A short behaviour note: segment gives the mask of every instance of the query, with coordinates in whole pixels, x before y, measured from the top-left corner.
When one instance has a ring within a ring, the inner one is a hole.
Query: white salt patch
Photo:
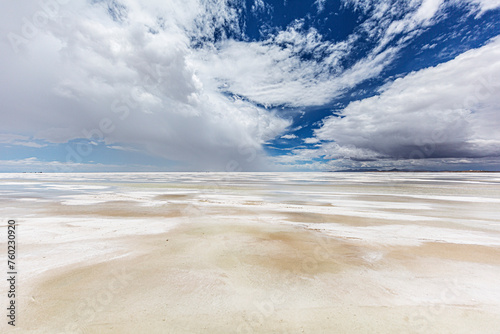
[[[372,263],[378,262],[378,261],[382,260],[382,259],[384,255],[382,252],[367,252],[361,257],[366,261]]]
[[[373,226],[357,227],[340,224],[330,223],[323,223],[319,224],[311,223],[292,223],[304,227],[323,231],[332,236],[351,239],[357,239],[361,241],[366,242],[387,245],[403,245],[416,246],[426,242],[437,242],[491,246],[500,246],[500,233],[488,233],[477,231],[467,231],[452,229],[413,225],[393,225]]]
[[[69,199],[61,200],[61,204],[68,205],[89,205],[114,201],[132,201],[137,203],[142,206],[158,206],[163,205],[169,202],[175,202],[175,201],[155,200],[155,197],[159,195],[167,195],[186,194],[185,192],[167,193],[163,191],[151,191],[149,192],[140,191],[136,192],[111,192],[91,194],[80,194],[69,196],[63,196]],[[180,202],[185,203],[186,201],[181,199],[176,202]]]
[[[108,193],[85,194],[81,194],[69,196],[64,197],[69,199],[61,201],[61,204],[68,205],[88,205],[107,202],[112,201],[134,201],[149,200],[140,195],[134,195],[130,193],[116,193],[106,192]]]
[[[438,200],[449,201],[471,202],[478,203],[500,203],[500,198],[481,197],[463,196],[446,196],[424,195],[399,195],[400,197],[404,197],[424,199]],[[413,201],[412,204],[413,206]]]
[[[386,212],[375,210],[370,210],[361,206],[355,206],[355,201],[353,201],[351,208],[304,205],[298,205],[282,203],[275,203],[263,201],[262,203],[259,203],[258,207],[262,209],[286,212],[291,212],[312,213],[332,215],[342,215],[358,217],[405,221],[439,221],[443,220],[442,218],[400,213]],[[226,200],[226,196],[213,195],[210,200],[206,200],[201,202],[196,202],[196,205],[203,206],[230,206],[244,208],[248,208],[248,205],[244,204],[239,201]]]
[[[100,190],[107,189],[110,187],[108,186],[88,185],[79,185],[75,184],[71,183],[73,184],[43,184],[44,187],[52,189],[63,190]]]
[[[38,274],[55,268],[77,263],[84,263],[91,260],[103,261],[118,256],[124,256],[123,247],[118,238],[130,236],[166,233],[180,223],[182,219],[138,219],[130,218],[126,219],[104,218],[97,219],[87,218],[51,218],[32,218],[19,221],[19,230],[22,231],[23,241],[26,245],[38,245],[33,251],[25,248],[23,252],[23,273],[27,275],[34,273]],[[39,250],[45,248],[44,252]]]

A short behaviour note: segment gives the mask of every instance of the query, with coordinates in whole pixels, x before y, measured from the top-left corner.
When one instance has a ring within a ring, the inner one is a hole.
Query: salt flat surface
[[[169,332],[173,333],[224,332],[246,333],[288,332],[331,333],[341,328],[343,333],[401,332],[408,333],[471,333],[481,324],[481,333],[497,333],[500,325],[500,178],[495,173],[99,173],[71,174],[0,174],[1,225],[14,218],[18,224],[21,321],[17,330],[24,332],[43,333],[64,332],[103,333]],[[76,313],[88,294],[110,293],[104,282],[113,281],[115,272],[124,270],[135,279],[113,293],[113,299]],[[0,240],[0,247],[5,249],[6,240]]]

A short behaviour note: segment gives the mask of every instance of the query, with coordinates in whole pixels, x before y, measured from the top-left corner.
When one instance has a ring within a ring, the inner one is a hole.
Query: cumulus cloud
[[[291,107],[320,106],[329,103],[349,90],[370,79],[378,77],[399,55],[402,49],[429,26],[438,22],[443,17],[442,12],[452,4],[439,0],[407,1],[349,1],[344,4],[369,13],[366,20],[350,35],[344,40],[336,42],[328,41],[314,28],[304,29],[304,20],[297,20],[285,29],[278,32],[263,41],[252,42],[229,40],[212,48],[193,54],[192,60],[202,81],[232,94],[243,96],[253,102],[266,106],[278,106],[283,105]],[[372,49],[361,51],[356,45],[367,40],[375,44]],[[344,62],[360,52],[365,54],[350,66],[345,66]],[[324,2],[315,2],[319,7]]]
[[[97,1],[90,4],[85,1],[76,1],[58,9],[68,25],[63,29],[51,20],[32,38],[15,47],[24,48],[17,54],[11,52],[3,56],[3,64],[9,64],[6,77],[12,78],[10,91],[2,91],[2,99],[10,113],[3,118],[0,130],[6,133],[16,128],[18,134],[29,134],[40,140],[55,143],[66,143],[74,139],[85,138],[110,144],[123,143],[172,160],[183,161],[192,168],[224,170],[229,162],[236,159],[243,168],[258,169],[262,162],[263,153],[262,144],[284,132],[291,122],[277,116],[275,112],[263,108],[241,99],[229,98],[201,80],[197,73],[193,43],[213,43],[216,30],[224,26],[224,31],[238,31],[237,17],[238,9],[227,1],[200,2],[196,1],[148,1],[139,3],[135,1]],[[29,74],[31,81],[24,80]],[[11,30],[17,31],[14,23]]]
[[[219,46],[217,50],[206,50],[197,63],[200,75],[204,77],[207,82],[214,79],[214,83],[229,92],[243,96],[254,102],[267,106],[280,105],[294,106],[321,105],[329,101],[339,93],[339,86],[329,87],[332,75],[340,73],[339,61],[349,50],[350,46],[346,42],[333,43],[323,40],[321,35],[313,28],[306,31],[302,30],[302,22],[298,21],[286,30],[279,33],[262,42],[247,42],[230,40]],[[307,54],[312,58],[306,61],[300,58]]]
[[[48,2],[2,3],[4,15],[0,28],[4,36],[0,61],[2,87],[10,87],[0,91],[3,108],[0,132],[6,135],[3,144],[39,147],[49,144],[66,144],[81,138],[112,149],[140,151],[182,163],[186,169],[221,170],[236,168],[255,170],[271,168],[263,146],[275,138],[294,139],[289,133],[293,121],[279,113],[280,108],[296,108],[326,105],[356,86],[379,76],[390,66],[410,40],[439,19],[446,2],[438,0],[408,1],[348,0],[343,3],[367,14],[366,20],[345,39],[337,41],[327,40],[315,27],[307,27],[300,19],[260,40],[250,41],[245,35],[243,17],[246,2],[241,0],[153,0],[141,1],[131,0],[61,1]],[[489,58],[490,65],[476,51],[455,60],[454,64],[412,74],[385,87],[378,97],[353,103],[344,110],[344,118],[327,118],[313,138],[304,139],[306,144],[331,141],[318,149],[292,151],[296,160],[314,159],[315,154],[327,159],[374,160],[386,157],[404,157],[420,144],[415,139],[427,138],[435,132],[445,132],[431,156],[476,157],[481,148],[484,156],[496,155],[497,136],[492,129],[498,120],[495,111],[480,103],[497,103],[492,96],[469,108],[450,107],[447,101],[471,92],[470,82],[478,78],[474,73],[496,73],[494,56]],[[442,79],[455,80],[454,65],[470,71],[474,62],[465,60],[472,54],[487,70],[474,70],[453,89],[434,83]],[[498,6],[497,0],[472,0],[481,13]],[[271,10],[264,0],[255,0],[248,10],[254,13]],[[356,45],[360,41],[369,41],[370,47],[364,50]],[[324,9],[325,0],[315,2],[319,12]],[[424,121],[435,127],[416,126]],[[445,101],[435,101],[442,92]],[[493,41],[488,47],[495,48],[499,41]],[[429,95],[419,91],[428,87]],[[401,124],[400,132],[393,129]],[[403,107],[401,114],[394,112]]]
[[[387,159],[451,159],[500,158],[500,112],[500,38],[496,38],[488,44],[478,49],[471,50],[446,63],[419,71],[398,79],[382,88],[379,95],[359,101],[351,102],[342,112],[340,117],[330,117],[324,120],[322,126],[315,131],[315,138],[326,142],[321,149],[326,152],[325,157],[331,159],[346,159],[364,161]]]
[[[290,120],[281,118],[271,108],[278,105],[297,106],[323,105],[348,88],[379,74],[394,54],[391,50],[368,56],[345,71],[338,62],[351,50],[350,42],[332,43],[324,40],[314,28],[304,30],[300,21],[263,41],[250,43],[231,39],[227,35],[241,36],[239,1],[153,1],[112,0],[88,2],[81,0],[52,8],[50,14],[40,6],[23,22],[20,18],[30,12],[25,8],[12,8],[19,20],[6,22],[12,52],[2,55],[2,63],[12,88],[8,93],[4,90],[1,97],[7,109],[12,111],[3,121],[0,130],[6,133],[15,129],[17,134],[29,135],[39,140],[61,144],[80,137],[103,141],[108,145],[124,143],[163,157],[209,168],[223,169],[226,162],[236,158],[250,168],[257,168],[263,162],[256,158],[251,162],[239,153],[244,149],[255,151],[257,157],[264,157],[262,144],[279,136],[291,125]],[[47,17],[43,21],[37,22],[40,13]]]

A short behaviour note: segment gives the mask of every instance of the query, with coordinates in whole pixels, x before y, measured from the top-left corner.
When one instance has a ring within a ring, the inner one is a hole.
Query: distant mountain
[[[464,170],[456,171],[444,170],[440,171],[432,170],[419,170],[399,169],[394,168],[389,170],[369,169],[353,169],[343,170],[329,171],[332,172],[404,172],[423,173],[427,172],[440,173],[500,173],[500,171],[475,170]]]

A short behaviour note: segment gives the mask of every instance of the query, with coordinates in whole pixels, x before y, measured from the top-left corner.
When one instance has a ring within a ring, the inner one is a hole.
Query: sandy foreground
[[[1,232],[0,244],[2,263],[6,263],[6,225],[9,218],[17,221],[17,248],[16,327],[8,326],[5,314],[0,323],[0,332],[41,333],[500,333],[500,175],[482,173],[182,173],[107,173],[103,174],[0,174]],[[5,310],[8,305],[6,280],[2,279],[1,307]],[[1,275],[7,277],[4,264]]]

